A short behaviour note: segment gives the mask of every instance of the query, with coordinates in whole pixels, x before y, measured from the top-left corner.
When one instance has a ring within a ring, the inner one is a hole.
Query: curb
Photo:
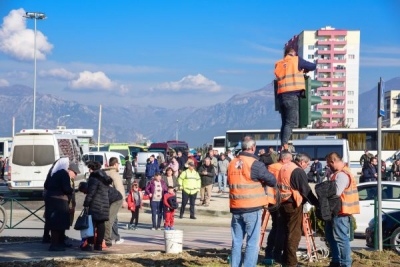
[[[199,209],[195,209],[197,215],[200,215],[214,217],[230,217],[231,215],[232,214],[228,211],[212,210]],[[143,207],[150,209],[150,203],[146,202],[144,202],[143,205]],[[191,212],[190,211],[190,207],[186,207],[185,209],[185,213]]]

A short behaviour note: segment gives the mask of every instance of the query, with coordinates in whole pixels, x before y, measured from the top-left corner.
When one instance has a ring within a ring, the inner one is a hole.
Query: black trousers
[[[194,194],[192,194],[190,195],[183,190],[182,193],[182,203],[180,211],[180,216],[183,216],[185,209],[186,205],[189,199],[190,205],[190,217],[194,217],[195,215],[195,203],[197,196],[197,192]]]
[[[97,230],[96,242],[94,242],[94,237],[89,237],[88,239],[88,243],[91,244],[95,244],[96,247],[102,247],[102,243],[105,235],[105,221],[97,221],[93,220],[93,224],[95,229],[96,232]]]
[[[282,222],[279,210],[277,210],[270,212],[270,213],[272,221],[272,227],[269,233],[267,240],[267,244],[265,250],[265,258],[278,260],[280,261],[283,249],[283,244],[285,239],[286,231],[285,233],[285,228]]]
[[[136,206],[136,207],[135,211],[131,211],[131,215],[130,224],[133,224],[133,221],[135,221],[135,226],[139,225],[138,224],[139,216],[140,206]]]

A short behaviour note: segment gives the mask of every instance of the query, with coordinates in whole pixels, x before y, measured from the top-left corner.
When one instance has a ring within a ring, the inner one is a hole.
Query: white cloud
[[[2,87],[9,86],[9,82],[8,81],[4,79],[0,79],[0,87]]]
[[[34,56],[34,30],[26,28],[26,18],[22,17],[25,15],[25,10],[21,8],[20,9],[11,11],[8,15],[3,18],[3,23],[0,29],[0,51],[3,53],[19,60],[33,60]],[[48,54],[52,51],[53,45],[49,43],[46,36],[37,29],[36,42],[36,58],[39,60],[46,60],[46,54]]]
[[[63,68],[54,68],[56,69],[45,70],[41,70],[38,74],[42,77],[49,77],[64,80],[71,80],[77,77],[78,76],[74,73],[70,72]]]
[[[81,89],[100,90],[105,91],[113,89],[116,85],[116,84],[109,79],[105,74],[105,73],[101,71],[97,72],[84,71],[79,73],[79,77],[75,80],[72,80],[69,84],[69,88],[74,89]]]
[[[172,82],[166,82],[158,85],[150,89],[153,90],[159,90],[174,91],[176,92],[184,90],[198,90],[212,92],[216,92],[221,90],[221,86],[216,83],[215,81],[211,80],[200,74],[196,74],[198,75],[189,75],[185,77],[178,81]]]

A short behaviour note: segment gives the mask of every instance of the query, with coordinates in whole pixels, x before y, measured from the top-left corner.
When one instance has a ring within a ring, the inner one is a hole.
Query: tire
[[[391,235],[390,242],[390,247],[391,249],[399,254],[400,254],[400,227],[399,227],[395,229]]]
[[[0,205],[0,234],[3,231],[6,225],[7,221],[7,215],[6,211],[4,207]]]

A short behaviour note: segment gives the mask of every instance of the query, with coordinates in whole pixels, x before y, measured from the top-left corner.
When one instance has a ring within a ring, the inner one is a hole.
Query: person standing
[[[179,185],[177,180],[177,176],[176,178],[175,173],[171,167],[167,167],[165,171],[165,175],[162,176],[162,178],[166,184],[168,188],[172,186],[176,192],[177,188],[178,190]]]
[[[54,165],[44,184],[44,189],[46,190],[45,199],[45,221],[46,227],[51,233],[51,243],[48,251],[65,251],[64,239],[65,235],[65,230],[68,230],[70,226],[70,212],[68,202],[72,195],[73,189],[70,182],[71,177],[75,178],[76,174],[79,173],[79,169],[75,163],[70,163],[68,158],[60,158]]]
[[[204,163],[203,165],[199,167],[198,171],[201,177],[200,201],[200,205],[202,205],[208,207],[210,204],[212,191],[212,187],[214,183],[215,177],[215,171],[214,166],[211,165],[211,159],[207,157],[204,159]]]
[[[185,208],[188,201],[190,202],[190,219],[197,219],[195,216],[195,202],[197,197],[197,193],[200,191],[201,185],[201,179],[199,173],[195,169],[195,165],[193,161],[188,161],[187,166],[189,168],[183,171],[178,178],[178,183],[182,191],[182,204],[180,210],[180,218],[182,219],[184,214]]]
[[[132,163],[129,159],[129,155],[125,156],[125,167],[123,173],[123,179],[125,179],[126,183],[126,190],[122,196],[125,196],[125,192],[127,193],[129,192],[131,188],[132,178],[134,177],[134,173]],[[109,166],[111,166],[110,164]]]
[[[109,209],[110,205],[109,198],[109,187],[113,182],[111,178],[101,169],[100,163],[96,162],[91,162],[87,165],[90,173],[88,183],[87,193],[85,199],[83,203],[83,207],[88,208],[88,214],[92,215],[92,219],[94,228],[97,233],[96,241],[93,236],[88,238],[88,245],[82,248],[82,250],[87,251],[92,251],[94,246],[94,250],[102,251],[102,245],[105,234],[105,222],[109,220]]]
[[[127,201],[128,203],[128,208],[131,212],[131,217],[130,222],[128,226],[128,230],[137,230],[137,228],[139,220],[139,213],[142,208],[143,210],[143,201],[145,198],[143,194],[143,192],[139,187],[137,182],[133,182],[132,188],[128,195]]]
[[[288,162],[283,165],[279,173],[278,180],[278,186],[281,196],[281,205],[279,210],[286,233],[285,232],[284,248],[282,256],[282,266],[297,266],[297,258],[296,253],[298,248],[302,233],[303,204],[308,201],[315,206],[319,205],[318,200],[313,193],[308,183],[308,179],[304,169],[306,169],[310,160],[309,156],[301,153],[296,155],[295,162]],[[291,153],[288,151],[284,151],[280,153]]]
[[[363,182],[368,182],[377,181],[378,175],[377,162],[377,158],[374,157],[370,158],[370,162],[362,167]]]
[[[322,165],[319,161],[318,158],[315,158],[314,161],[311,166],[310,169],[309,173],[307,174],[309,182],[313,182],[320,183],[322,179],[321,180],[322,169]]]
[[[145,174],[147,182],[146,185],[153,178],[155,174],[160,172],[158,163],[155,160],[155,159],[154,155],[151,155],[146,165]]]
[[[325,228],[325,236],[327,241],[328,241],[332,258],[331,262],[329,266],[334,267],[350,267],[352,264],[350,243],[349,236],[351,225],[352,224],[351,215],[360,213],[359,198],[356,182],[349,168],[346,167],[342,159],[335,151],[327,155],[327,164],[334,173],[331,177],[330,180],[335,182],[336,186],[336,195],[340,196],[342,204],[341,209],[338,215],[333,217],[331,221],[326,221]]]
[[[232,214],[231,229],[232,239],[231,266],[237,267],[242,265],[252,267],[257,265],[261,227],[261,210],[268,205],[268,198],[264,190],[263,186],[267,185],[273,187],[276,185],[276,179],[265,167],[254,154],[256,150],[256,143],[252,137],[246,136],[242,141],[242,151],[237,158],[232,159],[228,167],[228,181],[230,192],[230,211]],[[244,237],[247,235],[245,252],[242,258],[242,248]]]
[[[278,87],[277,94],[282,123],[280,133],[282,150],[289,150],[289,142],[293,128],[298,127],[299,123],[299,96],[305,96],[305,84],[304,73],[315,70],[316,68],[316,64],[307,61],[296,55],[296,51],[290,47],[286,47],[285,50],[283,59],[276,62],[274,72],[276,76]]]
[[[227,173],[229,162],[226,157],[225,154],[221,154],[220,160],[218,162],[218,185],[219,189],[218,193],[224,193],[227,186]]]
[[[168,191],[164,196],[164,201],[163,199],[165,211],[165,224],[164,226],[165,230],[174,230],[174,217],[175,211],[178,207],[178,205],[175,193],[174,187],[170,186],[169,188],[168,186]]]
[[[116,244],[121,244],[125,241],[120,237],[118,229],[118,213],[121,207],[125,208],[127,207],[127,203],[125,199],[125,191],[124,187],[123,182],[119,173],[119,163],[117,157],[111,157],[109,160],[109,167],[104,169],[105,173],[112,179],[112,184],[110,185],[120,192],[122,199],[114,202],[110,205],[109,220],[105,224],[105,237],[104,237],[106,244],[108,247],[112,246],[112,241],[115,241]],[[127,164],[124,168],[133,168]],[[124,178],[128,181],[129,178]]]
[[[259,152],[259,161],[263,162],[268,169],[268,167],[269,165],[274,163],[270,154],[265,152],[265,149],[260,149]]]
[[[372,156],[374,155],[370,154],[368,150],[365,150],[363,155],[361,155],[360,160],[360,164],[361,168],[362,168],[368,165],[370,161],[370,158],[374,157]]]
[[[161,223],[163,208],[163,197],[166,192],[168,192],[168,189],[165,183],[161,178],[161,174],[160,173],[156,173],[153,178],[146,187],[145,191],[148,196],[149,196],[150,200],[150,204],[152,215],[152,230],[161,230]]]

